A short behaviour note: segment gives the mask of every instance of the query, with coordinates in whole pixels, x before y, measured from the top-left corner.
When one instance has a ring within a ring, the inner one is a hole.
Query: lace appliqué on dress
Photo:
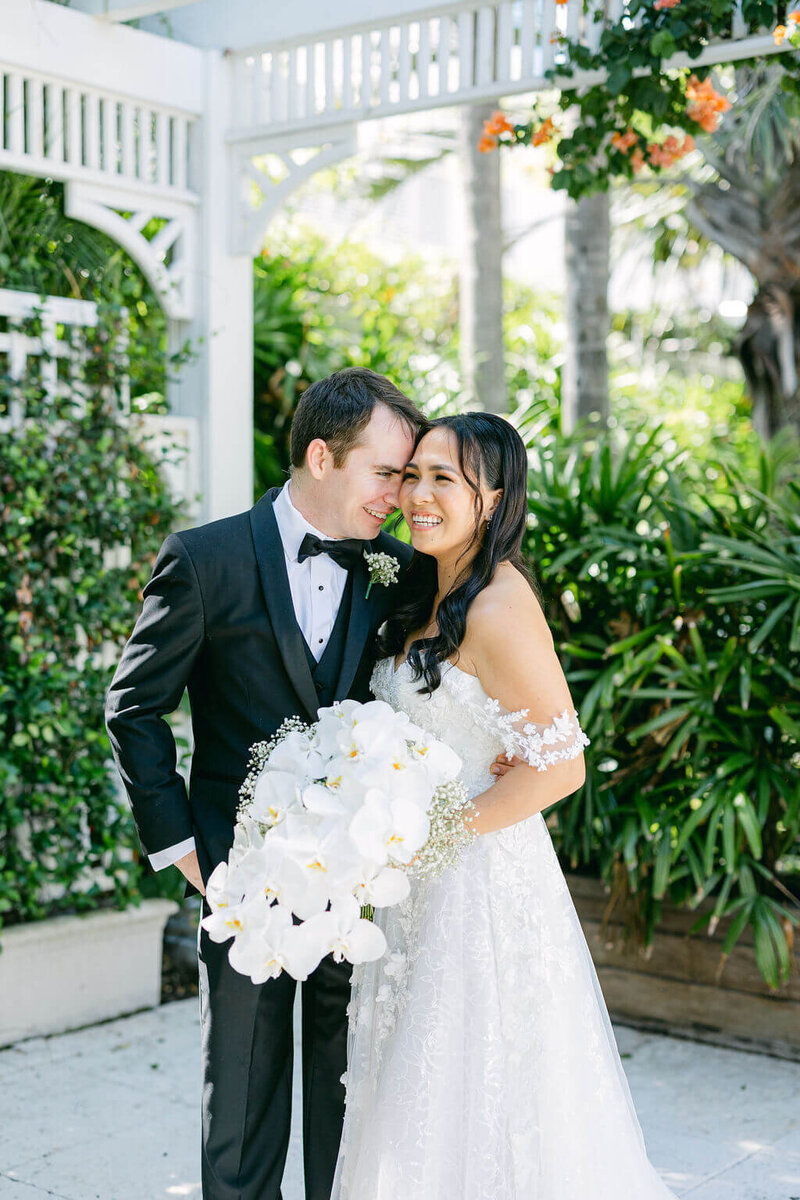
[[[528,708],[512,712],[502,711],[499,701],[488,697],[485,702],[488,718],[494,731],[502,737],[507,756],[523,758],[526,763],[539,771],[543,771],[559,762],[577,757],[591,742],[580,726],[577,712],[565,709],[548,724],[528,721]]]
[[[428,697],[410,685],[408,663],[403,663],[395,670],[391,658],[377,662],[369,686],[375,696],[399,708],[401,689],[403,706],[414,720],[452,743],[454,731],[450,720],[452,700],[456,701],[465,719],[463,728],[469,740],[469,726],[483,735],[478,741],[487,747],[500,741],[507,756],[520,758],[538,771],[544,771],[558,763],[578,756],[591,742],[581,727],[577,711],[567,709],[543,723],[529,720],[529,708],[509,712],[497,699],[487,695],[477,677],[448,662],[442,664],[440,688]],[[481,744],[476,747],[473,734],[469,754],[464,756],[467,769],[480,755]]]

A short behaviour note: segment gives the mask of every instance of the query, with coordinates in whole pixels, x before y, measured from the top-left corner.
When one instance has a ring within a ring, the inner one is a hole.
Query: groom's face
[[[334,537],[349,537],[370,540],[376,537],[386,517],[398,508],[400,485],[404,468],[413,450],[414,441],[411,431],[389,408],[380,403],[375,406],[368,424],[362,432],[358,444],[349,452],[341,467],[334,467],[331,458],[327,461],[322,480],[326,513],[325,532]]]

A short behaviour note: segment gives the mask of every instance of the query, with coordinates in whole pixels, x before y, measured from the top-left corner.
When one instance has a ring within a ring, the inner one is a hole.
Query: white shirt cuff
[[[159,871],[175,863],[181,858],[193,851],[196,845],[194,837],[190,837],[179,843],[148,856],[150,863],[154,870]]]

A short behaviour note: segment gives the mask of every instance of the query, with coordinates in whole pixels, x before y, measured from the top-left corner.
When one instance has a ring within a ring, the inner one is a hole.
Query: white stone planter
[[[34,1036],[58,1033],[158,1005],[160,998],[163,929],[167,919],[178,907],[172,900],[152,899],[123,911],[98,911],[76,916],[62,916],[0,930],[0,1047]]]

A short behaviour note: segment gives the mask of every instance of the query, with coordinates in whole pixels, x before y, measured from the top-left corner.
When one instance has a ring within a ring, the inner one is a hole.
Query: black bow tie
[[[307,533],[302,540],[298,554],[298,562],[302,563],[305,559],[325,553],[339,565],[347,570],[353,569],[363,557],[365,542],[359,539],[324,540],[312,534]]]

